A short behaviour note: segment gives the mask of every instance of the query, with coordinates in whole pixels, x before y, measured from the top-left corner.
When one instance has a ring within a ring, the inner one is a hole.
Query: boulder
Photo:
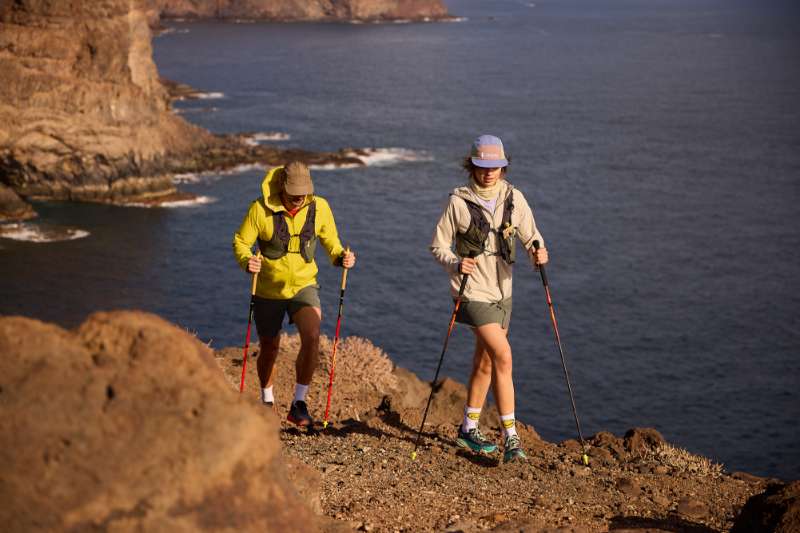
[[[800,481],[795,481],[787,484],[778,483],[772,484],[762,493],[753,496],[746,502],[734,523],[731,533],[795,533],[800,532]]]
[[[666,443],[663,437],[656,429],[650,428],[632,428],[625,433],[624,440],[625,449],[630,453],[635,454],[641,454],[649,450],[653,450]]]
[[[0,183],[0,222],[11,221],[19,221],[34,218],[36,214],[32,207],[21,199],[12,189]]]
[[[75,332],[22,317],[0,317],[0,477],[0,521],[7,532],[40,530],[189,531],[209,530],[266,531],[304,531],[316,529],[319,521],[290,484],[281,454],[275,417],[241,399],[223,376],[209,348],[184,331],[151,314],[129,311],[92,314]],[[313,479],[302,485],[313,488]]]

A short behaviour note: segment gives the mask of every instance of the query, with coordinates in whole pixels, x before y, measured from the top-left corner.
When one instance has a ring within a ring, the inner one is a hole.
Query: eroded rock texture
[[[170,113],[168,97],[160,82],[152,56],[149,30],[143,0],[74,0],[54,2],[43,0],[18,0],[0,3],[0,181],[24,198],[38,198],[91,201],[113,201],[124,198],[150,198],[175,192],[171,180],[163,175],[174,159],[184,159],[218,142],[211,134]]]
[[[0,502],[0,520],[4,531],[309,531],[318,528],[319,521],[288,481],[285,459],[281,459],[276,418],[241,398],[219,369],[210,350],[191,335],[153,315],[137,312],[94,313],[76,332],[22,317],[0,317]]]

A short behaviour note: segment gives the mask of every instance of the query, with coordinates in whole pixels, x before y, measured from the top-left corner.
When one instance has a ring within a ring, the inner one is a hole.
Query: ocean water
[[[459,165],[474,137],[485,132],[501,136],[513,158],[508,177],[528,198],[552,256],[547,269],[584,436],[639,426],[656,427],[670,442],[723,463],[728,470],[800,479],[800,268],[800,24],[800,7],[791,1],[691,0],[452,0],[447,3],[460,22],[433,24],[292,24],[172,23],[173,31],[154,39],[154,57],[162,75],[206,91],[208,98],[175,104],[184,118],[217,132],[253,132],[253,141],[328,151],[347,146],[376,149],[367,168],[313,169],[317,191],[331,202],[343,240],[355,249],[359,262],[348,278],[343,334],[365,336],[424,379],[432,379],[451,311],[445,275],[426,249],[450,189],[465,181]],[[23,314],[73,327],[96,309],[135,308],[156,312],[219,348],[243,343],[250,282],[232,260],[230,241],[250,202],[259,196],[263,168],[244,167],[233,173],[179,177],[180,187],[201,197],[201,203],[155,208],[37,203],[41,220],[0,230],[0,314]],[[514,315],[511,326],[518,418],[533,424],[544,438],[557,441],[576,436],[570,404],[538,274],[520,262],[515,271]],[[442,373],[466,381],[472,352],[472,334],[457,326]],[[335,325],[339,271],[322,263],[323,330],[331,336]]]

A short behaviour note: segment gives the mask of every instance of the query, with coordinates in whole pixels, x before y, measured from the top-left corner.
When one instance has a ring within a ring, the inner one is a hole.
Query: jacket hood
[[[274,212],[281,211],[286,211],[281,199],[280,195],[282,191],[282,187],[280,178],[281,174],[280,172],[285,166],[278,166],[268,170],[262,183],[262,193],[265,204],[268,208]],[[308,205],[313,197],[313,195],[307,195],[306,200],[302,206]]]

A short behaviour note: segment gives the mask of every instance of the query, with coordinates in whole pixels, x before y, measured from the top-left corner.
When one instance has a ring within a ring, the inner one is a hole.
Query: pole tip
[[[326,419],[323,423],[323,429],[326,429],[328,425],[328,421]]]
[[[589,464],[589,459],[588,455],[584,453],[582,456],[582,461],[585,466],[588,466]]]
[[[417,454],[417,452],[416,451],[412,451],[411,456],[412,461],[416,460]]]

